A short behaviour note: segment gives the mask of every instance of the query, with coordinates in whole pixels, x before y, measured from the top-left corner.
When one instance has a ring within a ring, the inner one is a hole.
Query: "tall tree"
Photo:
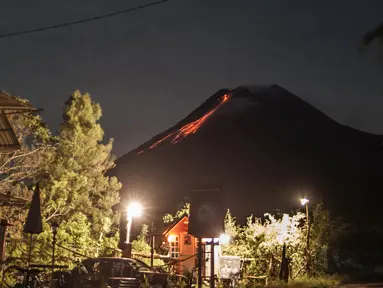
[[[133,253],[135,253],[138,255],[132,255],[136,258],[141,260],[147,264],[148,265],[150,265],[150,256],[149,258],[151,251],[151,246],[149,245],[150,241],[148,241],[149,235],[149,226],[144,224],[145,225],[142,225],[140,233],[136,239],[132,241],[132,249]],[[164,262],[160,259],[154,259],[153,263],[155,267],[156,266],[159,266],[164,264]]]
[[[109,177],[104,174],[114,166],[114,158],[111,153],[113,140],[104,143],[104,132],[99,123],[102,113],[100,105],[92,101],[89,94],[82,94],[76,90],[66,103],[63,122],[60,128],[58,140],[54,148],[46,153],[41,181],[43,211],[46,223],[53,222],[60,222],[61,241],[68,246],[89,254],[95,255],[104,253],[109,241],[104,237],[111,232],[113,222],[112,205],[118,202],[118,192],[121,186],[116,177]],[[81,225],[76,229],[82,231],[81,237],[73,239],[73,225]],[[84,238],[87,234],[88,239]]]

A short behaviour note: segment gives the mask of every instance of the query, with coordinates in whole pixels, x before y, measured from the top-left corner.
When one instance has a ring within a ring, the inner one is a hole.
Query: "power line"
[[[37,28],[18,31],[4,34],[0,34],[0,38],[4,38],[34,33],[49,30],[76,25],[79,24],[86,23],[102,19],[109,18],[115,16],[142,9],[161,4],[171,1],[172,0],[160,0],[158,1],[138,6],[133,7],[128,9],[117,11],[111,13],[100,15],[93,17],[73,21],[54,25]]]

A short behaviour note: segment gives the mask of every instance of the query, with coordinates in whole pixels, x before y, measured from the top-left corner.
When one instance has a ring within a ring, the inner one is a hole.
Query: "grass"
[[[289,282],[289,283],[276,284],[272,284],[265,286],[261,285],[247,286],[249,288],[330,288],[339,287],[340,280],[338,278],[332,277],[321,277],[323,278],[307,279],[301,279]]]

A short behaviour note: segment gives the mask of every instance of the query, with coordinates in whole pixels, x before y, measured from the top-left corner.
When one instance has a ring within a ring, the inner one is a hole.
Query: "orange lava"
[[[177,134],[171,142],[174,144],[179,142],[181,139],[186,137],[190,135],[190,134],[194,134],[210,116],[217,110],[219,106],[217,106],[217,107],[210,111],[200,118],[184,126],[177,131],[178,132]]]
[[[226,102],[230,99],[230,94],[226,94],[219,98],[219,103],[216,107],[209,111],[204,115],[200,118],[190,123],[185,125],[178,130],[173,132],[162,138],[161,139],[150,146],[149,149],[153,149],[155,148],[165,141],[174,136],[174,137],[170,142],[173,144],[179,143],[182,139],[192,134],[196,133],[197,130],[206,122],[208,118]],[[136,154],[140,154],[145,151],[143,150],[139,152]]]
[[[156,147],[167,139],[174,135],[177,131],[172,133],[171,133],[166,136],[153,144],[148,148],[151,149],[156,148]]]

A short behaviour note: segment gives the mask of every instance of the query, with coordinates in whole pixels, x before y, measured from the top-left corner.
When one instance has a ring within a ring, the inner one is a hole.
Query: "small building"
[[[12,114],[29,112],[37,110],[27,105],[22,103],[11,96],[5,93],[0,91],[0,153],[6,153],[15,151],[20,150],[21,146],[18,139],[16,134],[9,120],[9,118]]]
[[[163,233],[164,238],[169,250],[168,255],[170,258],[177,261],[176,266],[178,273],[181,273],[186,270],[190,271],[197,266],[198,239],[188,233],[189,217],[186,215],[180,219],[171,224]],[[202,259],[203,263],[202,268],[202,273],[203,277],[210,277],[210,263],[211,259],[210,254],[210,245],[206,245],[206,243],[211,241],[211,239],[203,238],[202,241]],[[215,271],[214,275],[218,275],[219,259],[221,252],[220,246],[216,244],[214,251]],[[218,238],[213,240],[218,242]]]

